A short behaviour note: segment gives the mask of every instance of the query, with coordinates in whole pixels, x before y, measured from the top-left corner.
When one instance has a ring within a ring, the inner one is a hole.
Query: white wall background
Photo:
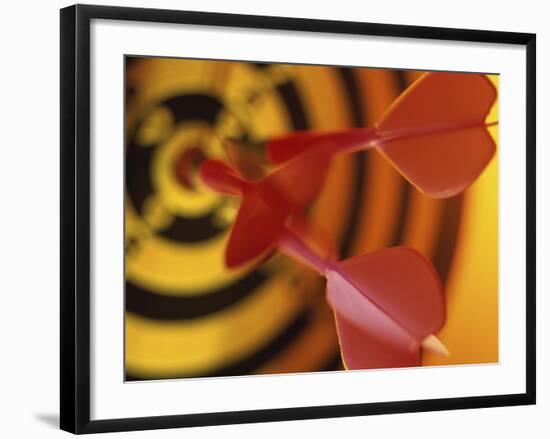
[[[3,3],[0,18],[0,237],[0,397],[0,436],[12,438],[25,437],[47,438],[67,435],[58,430],[58,384],[59,194],[59,119],[58,115],[59,95],[59,8],[71,3],[59,0],[44,2],[28,1]],[[251,0],[221,0],[93,1],[89,3],[270,15],[513,31],[537,33],[538,117],[538,304],[539,394],[537,406],[367,417],[128,433],[104,435],[111,437],[173,437],[204,438],[231,437],[249,438],[264,437],[354,437],[415,438],[547,437],[550,433],[550,380],[543,370],[549,366],[550,325],[543,318],[550,309],[544,293],[550,290],[550,279],[547,274],[550,254],[545,248],[550,245],[548,191],[550,175],[544,168],[550,164],[550,152],[541,146],[548,142],[548,130],[544,123],[549,117],[550,88],[544,78],[549,77],[550,16],[543,1],[527,0],[520,2],[457,0],[451,2],[410,0],[374,1],[340,0],[328,3],[285,0],[258,2]]]

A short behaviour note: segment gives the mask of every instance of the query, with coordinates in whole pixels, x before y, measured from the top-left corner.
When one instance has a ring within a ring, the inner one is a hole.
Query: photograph
[[[461,72],[343,66],[297,64],[131,55],[124,55],[124,190],[124,301],[124,380],[136,381],[421,367],[451,367],[499,363],[499,181],[498,140],[499,74],[494,72]]]
[[[0,400],[4,413],[0,437],[49,439],[98,434],[101,438],[386,439],[549,438],[550,380],[544,378],[550,328],[544,321],[550,250],[550,200],[545,191],[550,185],[550,148],[544,147],[550,87],[545,87],[550,30],[542,3],[467,0],[443,5],[435,0],[376,2],[317,2],[232,0],[93,0],[87,3],[29,1],[7,3],[2,24],[2,140],[6,155],[0,175],[2,217],[2,348]]]

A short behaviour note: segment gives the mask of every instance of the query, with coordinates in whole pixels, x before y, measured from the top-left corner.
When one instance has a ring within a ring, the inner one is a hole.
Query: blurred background
[[[264,160],[264,143],[272,136],[303,129],[338,129],[373,125],[395,98],[423,73],[414,71],[175,59],[126,57],[125,262],[125,317],[126,380],[133,380],[342,370],[333,315],[324,298],[324,281],[310,271],[276,252],[260,263],[228,271],[223,262],[225,243],[240,200],[212,193],[195,178],[198,166],[204,157],[225,157],[222,138],[236,139],[241,150],[258,160]],[[446,200],[433,200],[419,193],[375,150],[341,157],[333,162],[325,185],[310,214],[338,244],[342,258],[400,244],[411,245],[433,261],[445,285],[448,303],[447,323],[438,335],[452,353],[447,359],[423,354],[422,365],[449,365],[498,362],[498,169],[496,156],[475,184],[463,194]],[[498,120],[496,104],[487,120]],[[490,132],[497,137],[496,126]],[[497,85],[497,75],[490,78]]]

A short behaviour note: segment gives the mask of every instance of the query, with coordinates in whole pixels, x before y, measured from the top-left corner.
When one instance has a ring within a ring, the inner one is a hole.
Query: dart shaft
[[[326,271],[334,267],[334,263],[321,257],[308,246],[301,237],[290,229],[286,228],[282,234],[278,242],[278,249],[292,258],[301,262],[314,270],[322,276],[326,276]]]
[[[386,142],[397,140],[402,138],[436,134],[483,127],[487,128],[498,125],[498,121],[489,122],[457,123],[436,124],[426,126],[410,127],[398,130],[382,132],[374,128],[360,128],[348,130],[346,136],[346,141],[338,149],[338,153],[342,154],[344,153],[348,154],[377,147]]]
[[[481,122],[476,122],[446,123],[427,124],[405,127],[400,129],[386,130],[378,128],[354,128],[346,130],[343,132],[318,132],[314,138],[316,143],[325,147],[331,144],[332,154],[349,154],[382,146],[386,143],[409,137],[433,135],[484,127],[487,128],[498,124],[498,121],[486,122]],[[298,134],[290,137],[292,143],[299,149],[303,142],[312,141],[307,138],[303,138],[303,134]]]
[[[482,122],[454,123],[433,124],[425,126],[409,127],[397,130],[382,132],[378,132],[377,139],[373,142],[375,147],[377,143],[382,143],[408,137],[431,135],[443,133],[451,133],[451,132],[477,128],[487,128],[498,124],[498,120],[490,123]]]

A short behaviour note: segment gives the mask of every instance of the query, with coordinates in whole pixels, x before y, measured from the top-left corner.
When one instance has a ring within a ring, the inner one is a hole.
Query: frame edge
[[[77,7],[90,18],[149,22],[178,23],[197,25],[237,27],[259,29],[266,29],[307,32],[321,32],[403,38],[430,39],[448,41],[460,41],[526,45],[533,37],[532,33],[519,32],[441,27],[416,25],[333,20],[329,19],[316,19],[300,17],[256,15],[198,11],[189,11],[174,9],[157,9],[138,7],[127,7],[78,4]]]
[[[530,39],[526,44],[526,168],[527,179],[526,187],[526,296],[526,378],[526,396],[530,399],[532,404],[536,404],[536,375],[537,371],[536,362],[536,35],[532,34]]]
[[[90,217],[90,164],[89,143],[90,127],[89,62],[90,44],[89,26],[91,15],[82,6],[74,5],[60,10],[60,161],[61,166],[60,185],[61,210],[60,229],[61,240],[60,249],[60,429],[76,434],[83,433],[90,422]]]
[[[75,195],[74,181],[75,177],[75,148],[76,142],[75,133],[75,85],[76,81],[75,74],[76,61],[75,57],[76,27],[76,6],[71,6],[60,10],[60,235],[61,239],[60,246],[60,421],[60,429],[74,433],[76,429],[76,384],[75,355],[76,341],[75,334],[76,322],[75,305],[76,301],[75,278]]]

